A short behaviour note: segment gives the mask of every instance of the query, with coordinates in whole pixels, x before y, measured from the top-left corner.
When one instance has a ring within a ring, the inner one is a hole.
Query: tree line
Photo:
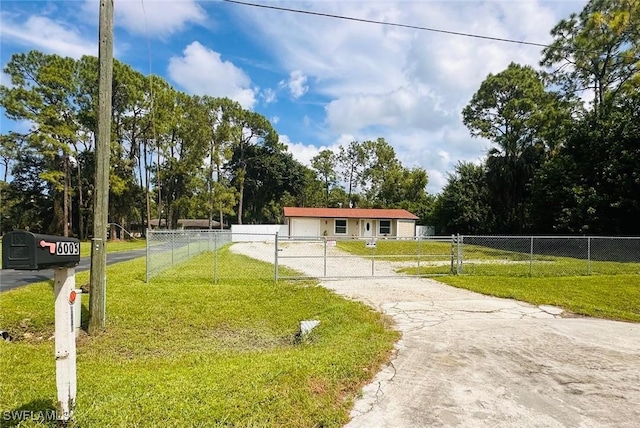
[[[493,143],[482,165],[463,162],[458,164],[436,202],[433,219],[442,233],[546,233],[640,235],[640,2],[636,0],[591,0],[581,12],[559,22],[552,30],[553,42],[543,50],[540,64],[545,71],[536,71],[531,67],[512,63],[502,72],[487,77],[463,111],[463,120],[472,136],[486,138]]]
[[[230,99],[186,94],[175,89],[161,77],[143,75],[124,63],[114,61],[109,220],[128,229],[146,230],[154,219],[161,219],[165,227],[176,228],[180,218],[209,219],[209,225],[281,222],[283,206],[401,206],[420,211],[428,201],[426,193],[427,175],[423,168],[405,169],[397,159],[393,147],[383,140],[354,142],[333,152],[326,149],[313,159],[313,168],[306,167],[292,157],[269,121],[262,115],[245,109]],[[28,131],[3,133],[0,140],[0,161],[4,169],[0,190],[0,230],[6,231],[18,228],[47,233],[89,237],[92,224],[97,114],[98,61],[96,57],[85,56],[78,60],[32,51],[13,55],[4,70],[11,80],[11,86],[0,86],[0,103],[9,119],[28,124]]]
[[[640,2],[636,0],[591,0],[581,12],[562,20],[550,31],[554,41],[541,52],[540,69],[513,63],[500,73],[488,75],[461,114],[472,136],[490,140],[492,144],[482,164],[459,162],[440,195],[426,194],[428,178],[425,169],[404,167],[385,138],[351,143],[333,150],[322,150],[306,167],[292,157],[268,119],[228,99],[184,94],[157,75],[146,76],[117,60],[114,65],[109,221],[145,231],[153,219],[162,219],[166,227],[175,228],[180,218],[206,218],[212,224],[281,222],[283,206],[405,208],[419,216],[421,224],[435,225],[437,233],[495,234],[499,233],[640,234],[640,47]],[[0,134],[0,164],[5,168],[0,187],[0,232],[16,228],[88,238],[92,222],[98,75],[97,59],[88,55],[78,60],[33,51],[13,55],[4,70],[11,80],[10,86],[0,86],[0,103],[9,119],[28,124],[29,131]]]

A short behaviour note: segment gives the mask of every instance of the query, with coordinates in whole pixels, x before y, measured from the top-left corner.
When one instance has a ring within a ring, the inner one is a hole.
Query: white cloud
[[[386,94],[364,94],[345,96],[329,102],[326,107],[327,121],[331,130],[335,132],[347,132],[364,129],[370,126],[403,127],[414,127],[427,129],[437,127],[451,120],[448,113],[438,108],[439,101],[437,97],[423,86],[416,85],[412,87],[402,87]]]
[[[335,152],[333,153],[338,153],[340,144],[334,144],[330,146],[316,146],[311,144],[299,143],[292,143],[287,135],[279,135],[279,141],[287,146],[289,151],[294,157],[298,161],[304,165],[309,166],[311,165],[311,159],[317,155],[321,151],[327,149]]]
[[[395,148],[399,158],[406,166],[420,166],[426,168],[430,177],[429,190],[439,191],[458,160],[475,161],[483,156],[490,144],[484,140],[472,139],[461,121],[461,111],[489,73],[497,73],[505,69],[511,61],[537,67],[541,48],[418,30],[243,8],[239,19],[248,19],[247,27],[261,44],[275,55],[283,68],[299,71],[300,75],[315,83],[308,91],[325,97],[325,124],[331,135],[318,136],[323,142],[333,138],[340,143],[383,137]],[[304,2],[295,6],[300,9],[315,10],[326,13],[518,40],[546,43],[551,40],[550,29],[562,18],[582,8],[586,0],[567,2],[549,2],[541,0],[483,2],[471,1]]]
[[[438,156],[440,157],[443,162],[448,163],[450,162],[450,156],[448,152],[444,150],[439,150],[438,152]]]
[[[270,88],[265,88],[260,94],[266,104],[269,104],[274,102],[277,100],[277,96],[276,91]]]
[[[287,142],[288,151],[293,154],[294,158],[306,166],[310,166],[311,159],[319,153],[320,149],[316,146],[302,143],[295,143]]]
[[[115,25],[122,27],[132,34],[166,37],[183,30],[191,23],[204,23],[207,14],[195,0],[154,0],[150,1],[138,0],[116,0],[114,6],[114,21]],[[99,2],[94,0],[86,0],[82,8],[83,12],[87,14],[97,21],[99,10]]]
[[[252,37],[265,53],[272,55],[276,64],[268,64],[270,70],[287,70],[288,75],[269,81],[267,75],[251,76],[265,89],[259,90],[237,60],[222,59],[221,54],[195,41],[168,60],[168,76],[174,84],[191,93],[230,97],[248,108],[254,107],[259,99],[275,122],[289,123],[288,109],[291,103],[272,104],[287,90],[295,108],[301,97],[314,103],[321,102],[324,109],[301,109],[302,131],[316,134],[295,135],[295,140],[306,143],[289,143],[293,154],[307,161],[325,145],[345,145],[352,141],[383,137],[390,143],[405,166],[421,166],[429,172],[431,192],[439,190],[458,160],[476,161],[485,154],[490,142],[472,138],[462,123],[460,112],[488,74],[501,72],[511,61],[536,66],[540,58],[540,48],[449,35],[438,33],[245,7],[225,8],[236,16],[227,23],[233,31],[246,31],[245,37]],[[417,0],[323,2],[304,0],[295,4],[297,8],[382,21],[545,43],[551,40],[549,30],[562,18],[581,9],[587,0],[566,1],[530,0],[465,1]],[[193,0],[115,0],[116,25],[135,36],[119,43],[145,43],[146,35],[163,38],[168,42],[159,50],[172,49],[169,42],[176,33],[211,24],[204,8],[214,11],[217,5]],[[0,16],[0,36],[9,43],[74,57],[97,53],[97,41],[88,43],[80,30],[65,23],[56,2],[48,2],[52,10],[28,18],[17,18],[4,12]],[[99,1],[85,0],[74,16],[84,26],[96,29]],[[205,40],[202,35],[189,33],[189,40]],[[212,41],[221,35],[211,32]],[[316,116],[316,111],[325,112],[323,117]],[[247,59],[254,52],[246,50]]]
[[[448,176],[443,171],[435,169],[428,171],[428,176],[427,193],[438,193],[445,187],[448,182]]]
[[[228,97],[238,102],[245,108],[251,109],[255,103],[256,92],[251,87],[251,80],[244,71],[228,61],[223,61],[219,53],[209,49],[196,41],[186,47],[181,57],[172,57],[169,62],[168,73],[172,80],[189,92],[194,94],[207,95],[218,97]]]
[[[295,70],[290,73],[288,81],[281,81],[279,85],[288,87],[292,98],[297,99],[303,96],[307,92],[309,88],[307,84],[307,77],[299,70]]]
[[[7,15],[3,14],[0,17],[0,37],[4,40],[11,40],[30,49],[35,49],[68,57],[79,58],[84,55],[97,55],[97,40],[94,44],[84,39],[82,34],[75,28],[69,27],[61,23],[44,16],[30,16],[25,22],[14,22]]]

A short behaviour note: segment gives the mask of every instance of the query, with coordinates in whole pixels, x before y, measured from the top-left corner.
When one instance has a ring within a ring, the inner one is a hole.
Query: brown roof
[[[309,217],[332,218],[387,219],[401,219],[416,220],[419,218],[405,209],[374,209],[352,208],[314,208],[292,207],[284,207],[284,217]]]

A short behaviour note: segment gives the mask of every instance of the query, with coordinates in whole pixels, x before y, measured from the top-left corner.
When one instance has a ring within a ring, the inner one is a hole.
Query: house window
[[[341,234],[346,235],[347,233],[347,220],[345,219],[335,219],[335,225],[334,232],[337,236]]]
[[[387,235],[391,234],[391,221],[389,220],[380,220],[379,223],[379,234],[382,235]]]

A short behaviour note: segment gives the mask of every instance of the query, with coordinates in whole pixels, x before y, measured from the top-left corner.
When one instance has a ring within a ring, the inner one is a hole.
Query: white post
[[[276,232],[275,235],[275,246],[274,267],[274,275],[275,283],[279,282],[278,281],[278,253],[279,249],[278,248],[279,244],[278,237],[278,232]]]
[[[76,299],[73,305],[73,312],[74,322],[75,336],[76,338],[80,335],[81,324],[82,318],[81,320],[82,306],[82,289],[75,289],[76,295]]]
[[[74,303],[76,299],[75,284],[75,268],[54,268],[55,315],[55,349],[57,394],[58,400],[57,409],[58,413],[57,418],[63,421],[67,421],[72,417],[75,405],[77,384],[76,379],[76,348],[74,318]]]

